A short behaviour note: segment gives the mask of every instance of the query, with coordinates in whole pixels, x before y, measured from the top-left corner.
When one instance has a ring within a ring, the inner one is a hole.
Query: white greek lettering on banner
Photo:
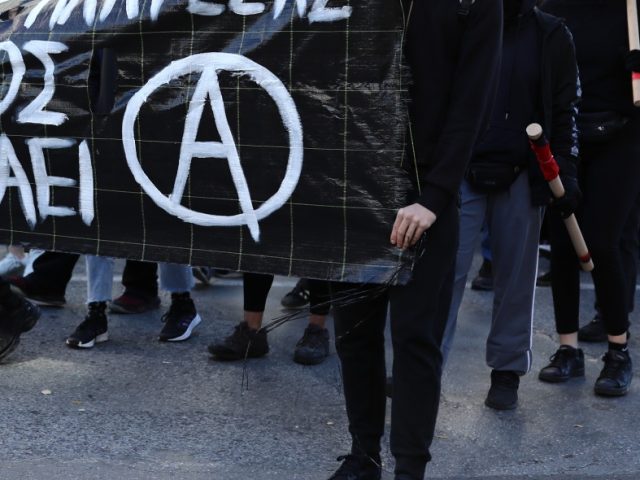
[[[247,225],[254,241],[258,242],[260,237],[259,222],[283,206],[290,197],[298,184],[303,163],[303,137],[301,121],[294,102],[286,88],[276,76],[265,68],[241,55],[222,53],[201,53],[173,62],[148,81],[131,99],[126,108],[122,125],[122,138],[126,159],[134,178],[151,199],[162,209],[186,222],[204,226],[236,226]],[[274,101],[289,137],[289,156],[284,178],[277,192],[258,208],[254,209],[246,179],[226,115],[218,78],[218,71],[225,71],[248,77],[266,91]],[[142,106],[153,92],[177,78],[196,73],[201,73],[186,115],[177,173],[172,193],[166,196],[156,187],[143,170],[137,156],[134,127]],[[242,213],[228,216],[210,214],[189,209],[181,204],[193,157],[227,159]],[[222,142],[198,142],[196,136],[207,98],[212,109],[216,128]]]

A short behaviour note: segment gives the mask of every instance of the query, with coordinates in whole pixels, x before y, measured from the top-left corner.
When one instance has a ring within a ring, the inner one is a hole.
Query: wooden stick
[[[629,45],[630,51],[636,50],[640,50],[640,32],[638,20],[638,15],[637,0],[627,0],[627,17],[628,23]],[[633,102],[636,107],[640,107],[640,72],[633,72],[632,75]]]
[[[580,229],[574,214],[571,214],[568,218],[563,219],[570,238],[580,262],[582,269],[588,272],[594,270],[594,265]],[[546,139],[544,139],[542,127],[538,124],[531,124],[526,128],[527,134],[534,145],[541,142],[547,143]],[[565,194],[565,189],[557,173],[555,177],[551,179],[547,178],[549,186],[555,198],[562,198]],[[555,159],[540,158],[537,154],[539,163],[551,161],[555,163]]]

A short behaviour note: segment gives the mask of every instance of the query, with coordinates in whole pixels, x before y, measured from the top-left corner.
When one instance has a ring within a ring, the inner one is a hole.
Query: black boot
[[[577,349],[567,345],[562,345],[550,359],[550,364],[541,369],[539,376],[540,380],[553,383],[564,382],[573,377],[583,377],[585,372],[584,361],[584,354],[581,349]]]
[[[596,394],[604,396],[620,396],[624,395],[628,392],[632,378],[632,363],[628,351],[609,350],[603,357],[604,362],[604,366],[595,384],[594,390]]]
[[[516,408],[518,399],[519,375],[512,371],[504,371],[492,370],[491,375],[491,386],[485,401],[485,405],[496,410],[511,410]]]

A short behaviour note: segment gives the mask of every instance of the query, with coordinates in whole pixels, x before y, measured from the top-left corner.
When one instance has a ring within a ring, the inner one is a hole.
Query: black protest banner
[[[410,182],[402,167],[405,118],[403,73],[401,62],[403,10],[399,1],[377,0],[353,4],[346,0],[275,0],[271,2],[180,0],[7,0],[1,5],[0,54],[2,65],[0,112],[0,241],[47,249],[338,280],[384,282],[396,281],[410,259],[388,244],[396,209],[405,205]]]

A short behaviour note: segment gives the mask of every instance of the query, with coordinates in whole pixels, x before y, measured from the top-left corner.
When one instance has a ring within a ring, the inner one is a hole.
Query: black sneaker
[[[517,407],[518,397],[519,377],[514,371],[504,371],[492,370],[491,375],[491,386],[485,401],[485,405],[496,410],[512,410]]]
[[[294,353],[294,362],[304,365],[314,365],[322,363],[329,355],[329,333],[327,329],[311,324],[306,328],[302,338],[297,343]]]
[[[27,300],[20,298],[20,303],[16,308],[10,309],[3,307],[0,308],[0,318],[2,318],[2,322],[0,326],[0,361],[13,352],[20,342],[20,335],[32,329],[35,325],[40,316],[40,311],[38,307]]]
[[[557,383],[566,381],[573,377],[583,377],[585,373],[584,356],[582,349],[577,349],[567,345],[562,345],[550,358],[550,364],[541,369],[539,375],[539,379],[546,382]]]
[[[622,396],[628,393],[632,378],[632,363],[628,352],[623,352],[614,350],[610,350],[603,356],[604,366],[595,384],[594,390],[596,394],[604,396]]]
[[[281,304],[284,308],[291,309],[300,309],[309,304],[309,297],[310,297],[307,279],[301,279],[297,282],[296,286],[281,299]]]
[[[196,326],[201,323],[201,319],[196,310],[193,301],[188,293],[176,294],[175,292],[172,296],[172,302],[168,311],[162,317],[162,321],[166,323],[159,335],[159,340],[165,342],[175,342],[187,340],[191,335]]]
[[[266,331],[250,329],[246,322],[242,322],[235,327],[233,333],[220,342],[209,345],[208,350],[211,355],[217,359],[222,360],[240,360],[246,357],[251,358],[257,358],[266,355],[269,351]]]
[[[338,469],[328,480],[381,480],[381,472],[380,459],[373,459],[367,456],[350,454],[338,457],[337,461],[342,461],[342,465]]]
[[[491,261],[485,259],[482,264],[479,270],[477,276],[473,280],[470,287],[474,290],[483,291],[489,291],[493,290],[492,264]]]
[[[92,348],[97,343],[101,343],[108,340],[106,308],[106,302],[93,302],[88,304],[88,312],[84,320],[66,340],[66,345],[72,348],[85,349]]]
[[[607,333],[605,329],[604,323],[599,313],[598,312],[590,323],[579,329],[578,333],[578,337],[579,341],[590,343],[599,343],[606,342],[608,338]]]

